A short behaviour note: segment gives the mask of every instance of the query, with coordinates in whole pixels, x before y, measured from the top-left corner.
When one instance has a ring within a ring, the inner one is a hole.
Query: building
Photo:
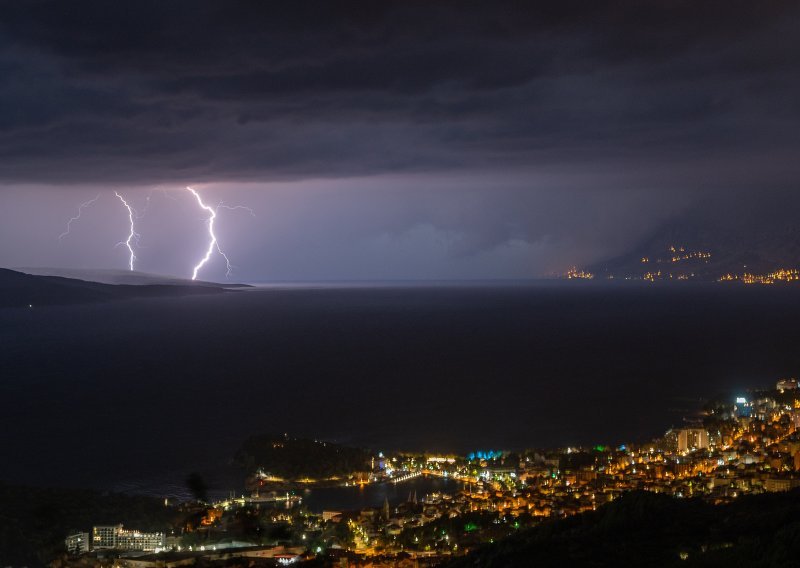
[[[91,545],[93,550],[104,549],[110,549],[134,551],[155,551],[164,547],[164,533],[147,533],[136,530],[125,530],[122,524],[109,526],[97,526],[93,527]]]
[[[342,513],[341,511],[323,511],[322,514],[322,518],[323,522],[331,521],[335,519],[335,517],[341,517]]]
[[[735,405],[736,415],[739,417],[750,417],[752,413],[751,410],[751,405],[745,397],[737,397]]]
[[[673,452],[677,451],[678,447],[678,431],[674,429],[669,429],[661,439],[659,444],[661,449],[668,452]]]
[[[798,380],[794,378],[789,378],[787,379],[782,379],[777,382],[776,386],[777,390],[782,393],[786,390],[794,390],[798,389]]]
[[[88,532],[79,532],[68,536],[65,540],[65,548],[69,553],[80,554],[87,552],[89,552],[91,544],[90,537]]]
[[[122,530],[123,525],[110,526],[94,526],[92,530],[92,549],[104,549],[115,548],[116,540],[116,530]]]
[[[789,478],[779,478],[771,477],[764,480],[764,489],[769,492],[777,492],[788,491],[798,486],[800,480]]]
[[[146,533],[135,530],[120,530],[117,534],[117,543],[115,548],[120,550],[141,551],[155,551],[164,547],[164,533]]]
[[[704,449],[709,447],[708,434],[706,430],[699,428],[685,428],[677,431],[677,444],[679,452],[684,452],[696,449]]]

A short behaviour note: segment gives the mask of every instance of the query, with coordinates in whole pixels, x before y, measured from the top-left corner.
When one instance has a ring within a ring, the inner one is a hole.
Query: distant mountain
[[[748,282],[771,283],[781,280],[795,281],[800,275],[800,230],[793,223],[766,227],[742,226],[735,227],[713,224],[704,225],[690,221],[667,223],[627,253],[586,267],[585,271],[594,274],[596,278],[606,278],[642,280],[694,280],[698,281],[743,280],[746,274],[750,276]]]
[[[115,285],[61,277],[32,275],[7,269],[0,269],[0,308],[71,304],[148,297],[179,296],[203,294],[218,294],[226,291],[223,287],[216,285],[174,285],[158,284],[136,285]]]
[[[233,283],[218,283],[196,280],[192,280],[142,272],[116,269],[86,269],[39,267],[16,267],[12,269],[27,274],[45,276],[54,276],[108,284],[141,285],[170,285],[193,286],[210,286],[228,288],[235,288],[245,287],[249,285]]]

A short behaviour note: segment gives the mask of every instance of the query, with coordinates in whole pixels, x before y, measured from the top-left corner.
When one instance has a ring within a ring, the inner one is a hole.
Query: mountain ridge
[[[680,280],[713,281],[741,280],[750,282],[754,279],[763,283],[772,283],[785,278],[775,274],[781,271],[796,271],[800,265],[800,229],[790,224],[768,227],[726,227],[716,224],[703,225],[696,222],[684,220],[667,222],[627,252],[612,258],[588,265],[584,271],[598,278],[637,280]],[[785,281],[795,281],[790,274]],[[754,277],[746,280],[745,275]]]
[[[31,308],[43,305],[65,305],[149,297],[170,297],[205,294],[219,294],[229,291],[220,286],[208,285],[144,284],[140,285],[120,284],[109,284],[56,276],[47,276],[33,275],[0,267],[0,308]]]

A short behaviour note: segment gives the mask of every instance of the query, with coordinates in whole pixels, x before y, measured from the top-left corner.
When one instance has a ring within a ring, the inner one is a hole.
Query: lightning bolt
[[[136,257],[131,243],[134,241],[138,244],[140,235],[135,231],[134,224],[134,218],[137,217],[135,211],[119,193],[115,190],[115,195],[122,203],[128,212],[130,227],[128,236],[126,240],[116,244],[117,246],[124,245],[128,248],[130,256],[129,257],[129,268],[132,272],[134,269],[134,264]]]
[[[255,217],[255,213],[249,207],[241,206],[229,206],[222,203],[214,207],[205,204],[199,194],[192,188],[187,186],[186,188],[196,199],[200,207],[209,213],[208,222],[208,229],[210,241],[208,247],[204,256],[193,269],[192,280],[196,280],[198,272],[209,260],[215,249],[226,262],[226,277],[229,276],[232,270],[232,266],[229,259],[220,246],[214,231],[214,224],[219,209],[236,210],[240,209],[248,211],[251,215]]]
[[[194,267],[193,271],[192,280],[196,279],[198,272],[202,266],[206,264],[212,255],[215,248],[225,260],[227,268],[226,276],[230,274],[231,266],[228,258],[219,246],[214,230],[214,222],[216,218],[217,209],[211,207],[205,204],[199,194],[192,188],[187,186],[187,190],[192,193],[201,208],[209,212],[208,225],[208,229],[210,240],[209,245],[205,254],[198,264]]]
[[[80,219],[84,209],[92,205],[100,198],[99,192],[96,197],[80,204],[78,208],[77,215],[69,219],[66,226],[66,230],[58,236],[58,240],[60,241],[65,237],[70,234],[71,226],[72,223]]]
[[[255,213],[250,207],[239,205],[233,206],[229,206],[221,202],[216,209],[225,209],[233,211],[236,210],[244,210],[248,212],[251,216],[256,217]]]

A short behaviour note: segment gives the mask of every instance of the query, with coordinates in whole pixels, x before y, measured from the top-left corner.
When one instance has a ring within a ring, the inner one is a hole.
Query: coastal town
[[[695,420],[668,430],[663,436],[648,443],[515,451],[484,450],[463,454],[366,453],[365,469],[323,479],[288,479],[255,463],[247,481],[252,494],[213,502],[195,502],[172,505],[182,521],[165,530],[151,532],[119,525],[96,525],[65,536],[64,553],[53,566],[118,566],[137,568],[182,566],[202,562],[234,563],[240,560],[275,565],[314,562],[318,565],[355,566],[433,566],[552,518],[558,519],[593,511],[631,491],[648,491],[681,499],[698,498],[718,506],[751,494],[787,491],[800,486],[800,389],[797,379],[780,379],[773,389],[747,391],[729,400],[709,401]],[[402,500],[385,500],[373,507],[312,510],[304,501],[302,487],[346,486],[357,492],[382,484],[409,485],[422,478],[443,480],[440,489],[423,494],[412,489]],[[304,452],[316,445],[339,456],[346,450],[322,441],[297,441]],[[293,447],[293,439],[287,435],[270,441],[271,451],[280,452]]]
[[[776,285],[800,282],[800,269],[793,267],[784,267],[768,263],[755,267],[737,263],[730,260],[716,266],[712,260],[713,254],[707,250],[693,248],[683,245],[670,244],[666,247],[644,256],[627,258],[623,263],[613,269],[606,267],[581,268],[574,266],[561,275],[562,280],[618,280],[651,282],[686,281],[728,283],[741,283],[747,285]]]

